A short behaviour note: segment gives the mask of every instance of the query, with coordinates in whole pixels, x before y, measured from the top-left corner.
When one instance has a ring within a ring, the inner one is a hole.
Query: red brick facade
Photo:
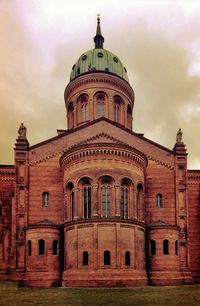
[[[0,165],[0,279],[18,280],[27,286],[131,286],[152,284],[156,285],[187,284],[200,281],[200,170],[191,171],[187,169],[187,155],[180,130],[173,151],[147,139],[143,135],[132,132],[132,116],[134,104],[134,93],[127,81],[113,73],[102,71],[89,71],[71,80],[65,91],[65,104],[67,112],[68,130],[58,130],[58,136],[30,147],[26,135],[26,128],[21,125],[15,147],[15,166]]]

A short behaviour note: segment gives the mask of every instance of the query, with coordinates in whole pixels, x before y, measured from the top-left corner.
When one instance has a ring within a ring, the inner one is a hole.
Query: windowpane
[[[102,205],[103,217],[109,217],[110,215],[110,186],[103,186],[102,189]]]
[[[58,253],[58,240],[53,240],[53,255],[57,255]]]
[[[83,254],[83,262],[82,262],[84,266],[87,266],[89,261],[89,256],[87,251],[84,251]]]
[[[163,198],[162,193],[161,195],[160,193],[156,195],[156,206],[160,208],[163,206]]]
[[[42,197],[42,205],[46,207],[49,205],[49,193],[47,192],[43,192]]]
[[[110,265],[110,252],[109,251],[105,251],[104,254],[104,265]]]
[[[128,251],[126,251],[125,256],[125,264],[126,266],[130,266],[130,252]]]
[[[176,239],[175,244],[175,255],[178,255],[178,241]]]
[[[32,244],[30,240],[28,240],[28,256],[31,256],[32,254]]]
[[[42,239],[41,238],[38,242],[39,246],[39,255],[44,255],[45,253],[45,241]]]
[[[164,240],[163,243],[163,253],[164,255],[168,255],[169,253],[169,241],[168,240]]]
[[[151,240],[150,243],[151,249],[150,253],[152,254],[150,255],[156,255],[156,244],[155,240]]]
[[[91,218],[91,187],[89,186],[85,187],[84,188],[84,218]]]

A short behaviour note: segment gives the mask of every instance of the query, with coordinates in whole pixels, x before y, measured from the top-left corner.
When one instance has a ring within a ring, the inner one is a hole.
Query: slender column
[[[92,217],[94,217],[94,218],[99,216],[99,208],[98,193],[98,186],[99,188],[98,184],[93,184],[92,187]]]
[[[120,218],[120,186],[121,185],[117,184],[115,186],[114,184],[115,190],[115,217]]]

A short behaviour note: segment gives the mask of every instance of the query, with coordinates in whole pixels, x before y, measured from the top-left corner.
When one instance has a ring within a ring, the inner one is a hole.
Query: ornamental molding
[[[64,96],[69,96],[73,91],[80,87],[84,85],[84,86],[92,83],[101,83],[105,84],[106,83],[118,88],[119,88],[128,95],[131,99],[131,101],[134,101],[134,92],[131,86],[123,80],[110,74],[96,73],[88,73],[86,74],[81,76],[75,79],[67,85]]]

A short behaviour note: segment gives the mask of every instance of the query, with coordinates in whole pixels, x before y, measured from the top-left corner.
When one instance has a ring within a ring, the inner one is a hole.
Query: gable
[[[133,148],[143,153],[148,159],[160,164],[169,168],[173,168],[174,164],[174,155],[172,151],[153,142],[147,139],[141,134],[134,133],[118,124],[115,123],[105,118],[101,118],[88,124],[82,126],[78,128],[59,135],[53,138],[38,144],[30,147],[29,160],[30,164],[38,163],[57,156],[61,156],[65,152],[71,148],[91,143],[107,143],[118,144]]]

